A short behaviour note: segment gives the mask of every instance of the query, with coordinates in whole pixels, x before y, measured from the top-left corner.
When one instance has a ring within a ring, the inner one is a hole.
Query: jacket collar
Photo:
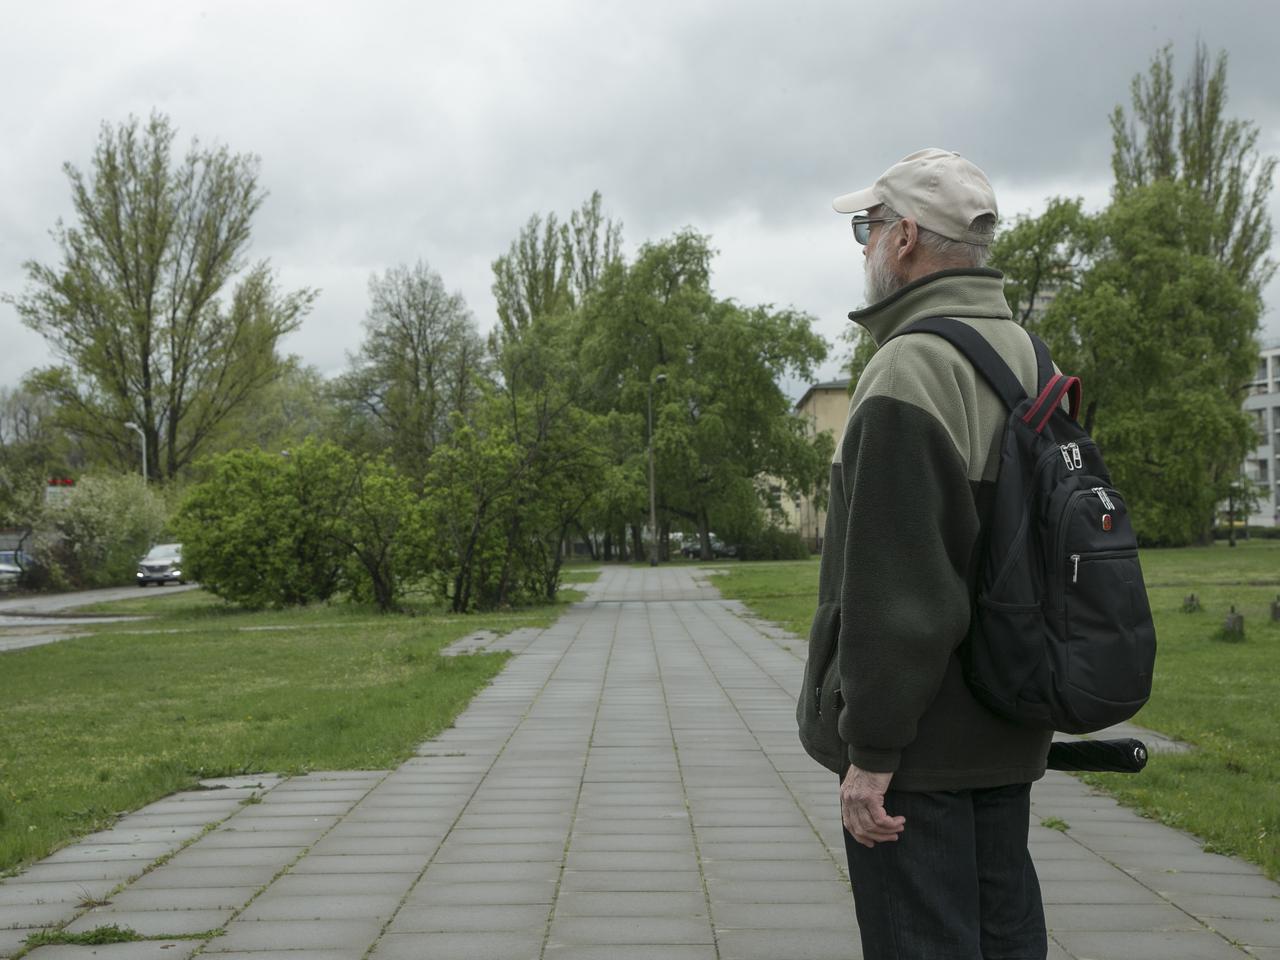
[[[988,268],[959,268],[940,271],[917,279],[876,303],[849,313],[849,319],[858,323],[869,332],[879,346],[900,330],[916,320],[932,316],[979,318],[1012,319],[1012,313],[1004,296],[1002,272]]]

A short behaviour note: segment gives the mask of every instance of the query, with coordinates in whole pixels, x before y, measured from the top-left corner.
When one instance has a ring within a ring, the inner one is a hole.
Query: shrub
[[[304,443],[288,459],[256,450],[235,451],[215,458],[207,464],[210,478],[191,487],[181,508],[177,523],[188,573],[210,591],[229,601],[251,607],[300,605],[329,599],[337,589],[346,553],[330,534],[335,504],[342,498],[343,482],[324,446]]]
[[[739,545],[737,555],[740,560],[752,561],[759,560],[789,560],[806,559],[810,556],[810,552],[802,536],[797,532],[767,525]]]
[[[329,599],[341,589],[356,600],[375,602],[381,610],[392,609],[400,597],[406,577],[421,576],[426,554],[421,510],[406,479],[384,460],[358,460],[334,444],[307,441],[285,458],[258,451],[236,451],[213,459],[207,465],[210,477],[190,490],[177,522],[184,542],[184,561],[191,576],[212,592],[232,602],[251,607],[300,605]]]
[[[54,587],[100,587],[133,582],[138,560],[158,540],[166,525],[166,509],[162,498],[137,475],[86,475],[57,499],[45,506],[31,551],[47,577],[47,585]]]

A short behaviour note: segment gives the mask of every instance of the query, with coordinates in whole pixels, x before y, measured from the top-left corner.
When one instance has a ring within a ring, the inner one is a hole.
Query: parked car
[[[22,569],[15,564],[7,562],[0,561],[0,586],[8,586],[16,583],[22,575]]]
[[[710,539],[713,558],[735,557],[737,553],[737,547],[733,545],[725,545],[717,536],[712,535]],[[696,536],[682,545],[681,550],[682,555],[691,558],[697,558],[701,556],[701,539]]]
[[[139,586],[144,587],[151,582],[161,586],[170,581],[182,584],[186,582],[181,567],[181,553],[182,545],[177,543],[155,545],[139,562],[136,579]]]

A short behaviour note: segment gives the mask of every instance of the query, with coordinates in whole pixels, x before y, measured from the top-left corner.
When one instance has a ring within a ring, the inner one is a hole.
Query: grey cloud
[[[99,122],[159,108],[171,114],[184,142],[193,135],[259,154],[269,198],[256,223],[253,256],[270,257],[286,285],[322,288],[316,310],[286,347],[331,373],[358,344],[369,273],[425,257],[467,299],[483,327],[493,321],[488,266],[533,211],[566,213],[598,187],[632,246],[688,225],[712,234],[718,248],[717,290],[745,301],[791,304],[816,314],[821,332],[833,337],[861,295],[860,257],[828,204],[832,195],[867,183],[896,158],[927,144],[949,147],[972,157],[990,173],[1010,217],[1059,192],[1104,200],[1111,146],[1107,115],[1164,41],[1185,64],[1197,36],[1231,54],[1232,112],[1258,120],[1276,150],[1280,125],[1270,45],[1280,15],[1258,0],[1206,7],[1191,0],[1049,4],[917,2],[908,6],[815,0],[794,4],[716,0],[633,4],[486,2],[459,5],[376,3],[354,8],[316,4],[305,18],[283,7],[213,3],[206,10],[143,2],[107,13],[85,3],[78,18],[27,9],[7,27],[0,84],[30,92],[0,104],[0,174],[11,192],[0,201],[0,291],[21,289],[20,261],[52,257],[46,230],[70,209],[61,161],[86,165]],[[45,357],[7,306],[0,305],[0,382],[11,382]]]

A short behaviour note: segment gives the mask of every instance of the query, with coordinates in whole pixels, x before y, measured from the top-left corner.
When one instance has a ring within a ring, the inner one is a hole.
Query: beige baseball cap
[[[911,154],[887,169],[871,187],[837,197],[832,204],[838,213],[852,214],[884,203],[899,215],[914,219],[920,226],[953,240],[984,245],[990,243],[994,235],[994,225],[975,229],[974,220],[986,214],[999,217],[992,185],[981,169],[956,153],[935,148],[927,148]]]

